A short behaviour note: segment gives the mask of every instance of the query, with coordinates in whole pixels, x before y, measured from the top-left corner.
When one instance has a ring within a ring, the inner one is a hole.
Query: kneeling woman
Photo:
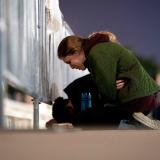
[[[115,35],[109,32],[100,32],[92,34],[89,38],[84,38],[77,36],[69,36],[63,39],[59,45],[58,50],[58,57],[66,63],[73,69],[85,70],[87,68],[89,70],[101,96],[105,107],[107,107],[111,104],[116,104],[118,110],[126,111],[131,114],[139,112],[146,114],[153,110],[159,106],[159,104],[156,104],[156,96],[160,89],[159,87],[142,66],[136,57],[132,52],[121,45],[117,41]],[[124,87],[120,90],[116,90],[115,83],[116,79],[123,79],[127,81]],[[146,120],[143,114],[138,114],[135,116],[137,120],[142,119]],[[155,128],[152,125],[151,128]]]

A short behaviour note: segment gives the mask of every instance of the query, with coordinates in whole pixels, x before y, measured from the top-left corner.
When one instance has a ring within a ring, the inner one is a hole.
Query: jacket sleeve
[[[116,88],[116,82],[117,64],[118,58],[114,52],[116,52],[116,50],[115,49],[104,44],[99,44],[92,48],[91,50],[88,57],[88,68],[92,75],[95,82],[102,97],[105,103],[106,102],[115,102],[116,100],[117,91]]]

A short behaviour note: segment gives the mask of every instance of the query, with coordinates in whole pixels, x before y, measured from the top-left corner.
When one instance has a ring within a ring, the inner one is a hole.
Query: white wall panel
[[[14,86],[14,87],[22,90],[28,94],[44,102],[48,102],[55,99],[58,96],[64,96],[63,88],[74,79],[81,76],[83,74],[81,72],[73,71],[66,65],[60,61],[57,57],[57,48],[59,43],[64,37],[73,33],[71,29],[63,19],[63,17],[59,8],[59,0],[4,0],[0,0],[1,2],[0,28],[1,34],[0,41],[1,45],[0,52],[2,53],[3,71],[1,67],[2,74],[5,79],[5,82]]]

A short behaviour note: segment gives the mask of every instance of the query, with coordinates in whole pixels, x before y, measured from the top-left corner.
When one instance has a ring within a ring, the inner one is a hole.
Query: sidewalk
[[[159,160],[160,136],[160,131],[152,130],[84,130],[74,130],[72,131],[64,132],[42,131],[0,131],[0,148],[1,156],[0,156],[2,160],[51,160],[90,160],[117,160],[115,159],[124,160],[149,160],[153,159],[155,160]]]

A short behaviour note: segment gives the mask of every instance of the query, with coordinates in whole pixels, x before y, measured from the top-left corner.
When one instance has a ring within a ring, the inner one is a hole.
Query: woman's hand
[[[126,84],[125,80],[116,80],[116,89],[118,90],[122,89],[125,85]]]

